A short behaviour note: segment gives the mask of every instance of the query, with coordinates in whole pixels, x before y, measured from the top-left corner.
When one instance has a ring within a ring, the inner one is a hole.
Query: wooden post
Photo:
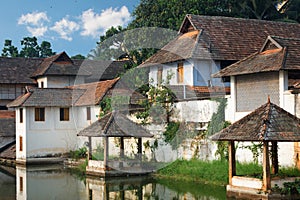
[[[271,189],[271,183],[270,170],[269,153],[269,145],[268,141],[264,141],[263,144],[263,189],[265,192]]]
[[[278,160],[278,143],[275,141],[272,142],[272,148],[271,150],[272,154],[271,152],[272,158],[272,173],[274,174],[278,174],[279,169]]]
[[[123,168],[124,154],[124,137],[121,137],[120,140],[120,160],[119,167],[122,168]]]
[[[92,160],[92,142],[91,137],[88,137],[88,160]]]
[[[228,160],[229,166],[229,185],[232,185],[232,177],[236,175],[236,165],[235,152],[235,148],[234,141],[229,141],[228,146],[229,162]]]
[[[108,168],[108,164],[109,150],[109,139],[108,137],[104,137],[105,141],[104,139],[104,167],[106,171]]]
[[[142,138],[138,138],[138,158],[141,163],[142,161]]]

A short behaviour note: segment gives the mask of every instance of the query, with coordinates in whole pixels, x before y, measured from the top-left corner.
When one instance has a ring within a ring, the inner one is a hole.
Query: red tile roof
[[[15,118],[15,111],[12,111],[0,110],[0,119],[4,119]]]

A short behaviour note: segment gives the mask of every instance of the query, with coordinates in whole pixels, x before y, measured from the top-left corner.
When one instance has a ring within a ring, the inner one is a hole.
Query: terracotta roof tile
[[[0,119],[4,119],[15,118],[15,111],[4,110],[0,110]]]

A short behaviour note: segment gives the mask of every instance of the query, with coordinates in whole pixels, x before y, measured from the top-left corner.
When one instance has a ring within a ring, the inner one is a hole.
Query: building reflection
[[[140,176],[142,177],[125,177],[103,178],[94,178],[90,177],[86,178],[86,182],[89,193],[89,200],[98,200],[119,199],[121,200],[126,199],[137,200],[141,200],[148,196],[149,198],[153,194],[155,185],[152,178],[148,177]]]

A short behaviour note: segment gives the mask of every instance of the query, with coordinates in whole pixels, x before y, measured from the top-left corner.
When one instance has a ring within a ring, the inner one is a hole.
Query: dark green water
[[[0,165],[0,199],[14,199],[23,200],[27,199],[31,200],[40,199],[59,199],[66,200],[70,199],[74,200],[107,199],[129,199],[166,200],[170,199],[172,200],[183,199],[187,200],[192,199],[215,200],[226,199],[226,194],[225,187],[194,183],[174,181],[164,180],[156,180],[150,177],[132,177],[103,179],[99,178],[81,178],[60,166],[36,167],[17,167],[16,169],[10,168],[2,168]]]

